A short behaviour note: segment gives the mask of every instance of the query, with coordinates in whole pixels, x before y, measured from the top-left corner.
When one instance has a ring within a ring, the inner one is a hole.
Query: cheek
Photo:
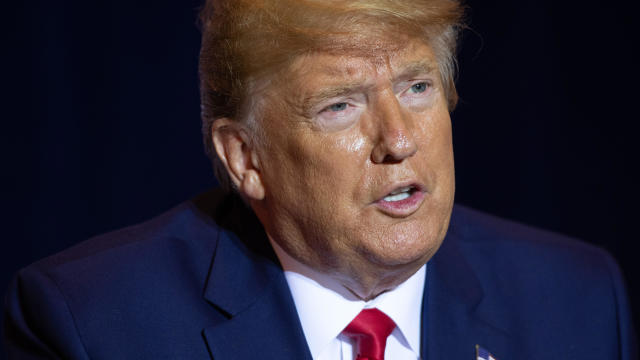
[[[355,131],[350,133],[341,134],[338,136],[334,133],[324,135],[312,134],[307,137],[300,137],[292,149],[292,151],[297,151],[300,156],[300,161],[305,169],[305,175],[310,176],[318,180],[335,184],[348,181],[352,182],[356,178],[360,178],[367,161],[369,148],[367,139],[361,134]]]
[[[305,131],[301,133],[291,133],[281,142],[273,142],[264,152],[268,160],[264,165],[265,178],[273,194],[280,194],[289,199],[284,202],[290,202],[292,196],[305,198],[308,205],[338,207],[347,203],[344,198],[350,198],[352,193],[360,185],[364,167],[366,166],[368,142],[366,138],[356,132],[341,134],[332,133],[328,134],[321,134],[310,131]],[[305,205],[298,203],[297,208]]]
[[[439,164],[444,165],[452,161],[453,157],[452,142],[451,121],[447,112],[437,111],[432,113],[427,114],[424,121],[418,122],[420,130],[415,132],[416,142],[422,147],[421,151],[425,157],[427,157],[432,165]]]
[[[334,221],[337,214],[341,218],[352,216],[356,210],[353,206],[359,200],[361,190],[364,186],[369,147],[368,139],[355,131],[352,133],[320,135],[312,132],[308,137],[299,137],[291,151],[299,154],[295,160],[298,179],[295,185],[310,200],[305,206],[311,207],[305,210],[313,213],[317,221]]]
[[[339,138],[336,142],[336,150],[341,151],[346,155],[357,155],[362,154],[365,148],[366,140],[364,137],[359,134],[352,134],[352,135]]]
[[[438,161],[441,167],[446,168],[449,172],[453,172],[453,154],[452,131],[450,118],[447,113],[446,119],[445,117],[440,123],[439,130],[438,132],[439,136],[433,140],[438,150],[437,152],[434,152],[437,157],[436,161]]]

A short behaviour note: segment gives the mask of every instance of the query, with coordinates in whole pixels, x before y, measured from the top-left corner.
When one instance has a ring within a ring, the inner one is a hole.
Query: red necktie
[[[356,360],[384,360],[384,356],[387,338],[396,326],[393,320],[376,308],[362,310],[359,314],[343,331],[344,334],[355,341],[357,356]]]

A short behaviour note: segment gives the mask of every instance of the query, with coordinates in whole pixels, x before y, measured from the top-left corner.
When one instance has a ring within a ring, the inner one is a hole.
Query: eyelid
[[[329,109],[331,106],[342,103],[346,103],[348,107],[355,107],[357,104],[362,102],[364,100],[360,100],[356,99],[360,96],[351,94],[351,95],[335,97],[335,98],[328,99],[319,103],[319,104],[315,106],[316,111],[313,112],[317,113],[321,113]]]
[[[426,84],[430,87],[434,86],[433,85],[433,81],[429,79],[418,79],[410,81],[409,88],[417,84],[425,83]]]
[[[359,107],[346,99],[341,101],[333,102],[328,105],[323,107],[319,112],[317,112],[314,118],[314,123],[326,131],[336,131],[348,128],[357,122],[362,111]],[[342,110],[332,111],[329,107],[342,103],[348,105]]]
[[[434,81],[431,79],[426,77],[415,78],[406,80],[401,82],[396,85],[396,90],[397,88],[396,94],[400,95],[404,94],[408,91],[410,91],[413,86],[417,84],[423,83],[427,84],[427,91],[434,86]]]
[[[346,101],[339,101],[335,102],[331,102],[330,104],[323,107],[322,108],[319,112],[332,111],[330,108],[335,105],[342,104],[346,104],[347,106],[347,107],[351,105]]]

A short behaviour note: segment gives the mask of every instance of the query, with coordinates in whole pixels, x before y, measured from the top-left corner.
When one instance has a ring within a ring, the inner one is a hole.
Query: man
[[[22,270],[8,294],[5,332],[10,358],[115,359],[354,359],[487,359],[634,359],[636,352],[624,287],[616,264],[604,251],[567,239],[454,206],[454,176],[450,111],[457,103],[452,71],[456,36],[463,10],[454,0],[398,1],[238,0],[208,2],[202,12],[203,36],[201,63],[204,138],[222,188],[186,203],[150,222],[93,239]]]

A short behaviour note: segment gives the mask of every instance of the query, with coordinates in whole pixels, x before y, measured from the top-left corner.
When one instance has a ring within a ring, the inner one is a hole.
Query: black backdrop
[[[194,23],[200,0],[32,0],[12,3],[2,25],[2,113],[3,235],[0,264],[0,288],[5,288],[11,275],[19,268],[98,233],[143,221],[216,184],[201,145],[197,75],[199,33]],[[639,180],[635,124],[638,119],[638,32],[632,22],[637,13],[631,6],[606,0],[468,0],[471,30],[465,31],[460,56],[459,90],[462,101],[453,115],[457,179],[457,201],[508,218],[567,234],[608,249],[618,259],[626,276],[633,304],[640,302],[640,265],[636,262]]]

